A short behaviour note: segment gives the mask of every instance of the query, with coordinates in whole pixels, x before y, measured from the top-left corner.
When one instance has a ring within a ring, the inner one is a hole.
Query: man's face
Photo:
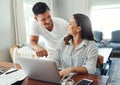
[[[35,16],[35,19],[43,26],[49,30],[51,27],[52,29],[53,22],[51,17],[50,12],[48,9],[46,12],[42,14],[37,14],[39,15]]]

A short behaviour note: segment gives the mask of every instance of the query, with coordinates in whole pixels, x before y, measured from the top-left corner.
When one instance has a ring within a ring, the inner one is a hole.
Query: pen
[[[16,70],[18,69],[11,71],[4,74],[9,74],[14,72],[19,70]]]

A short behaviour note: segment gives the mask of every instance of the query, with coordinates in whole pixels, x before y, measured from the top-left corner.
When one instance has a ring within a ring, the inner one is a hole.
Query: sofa
[[[120,56],[120,30],[114,30],[116,31],[112,31],[111,36],[111,38],[108,44],[108,47],[113,48],[112,55],[113,56]]]
[[[104,47],[103,37],[103,33],[100,31],[93,31],[94,39],[96,40],[97,44],[97,46],[101,48],[102,47]]]

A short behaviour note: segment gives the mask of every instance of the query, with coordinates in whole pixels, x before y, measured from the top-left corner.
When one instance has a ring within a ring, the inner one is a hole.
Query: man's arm
[[[39,37],[40,36],[35,36],[31,35],[30,38],[30,45],[32,49],[36,51],[37,56],[41,56],[40,57],[44,56],[48,56],[48,53],[47,52],[42,46],[38,45]]]

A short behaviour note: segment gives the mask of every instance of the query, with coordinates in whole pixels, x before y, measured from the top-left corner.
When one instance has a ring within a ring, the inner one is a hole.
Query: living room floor
[[[107,85],[120,85],[120,56],[119,58],[117,57],[112,57],[110,58],[112,62],[110,68],[109,74],[108,74],[110,77],[109,84]]]

